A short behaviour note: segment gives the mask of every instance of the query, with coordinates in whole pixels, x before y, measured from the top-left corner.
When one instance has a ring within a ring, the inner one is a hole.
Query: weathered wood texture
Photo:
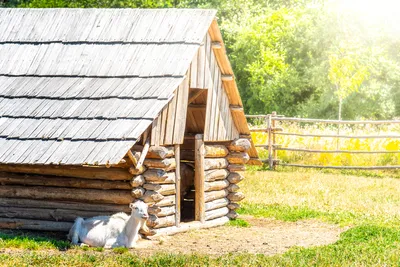
[[[235,210],[239,208],[241,206],[237,203],[231,202],[226,206],[231,210]]]
[[[236,184],[243,180],[244,179],[243,175],[239,174],[241,173],[232,172],[228,175],[227,179],[230,183],[235,184]]]
[[[173,195],[169,196],[166,196],[161,200],[158,202],[157,201],[157,206],[161,207],[173,205],[176,203],[176,199],[174,198],[177,198]]]
[[[177,165],[175,172],[176,181],[175,186],[176,195],[175,196],[175,204],[174,208],[175,216],[175,226],[179,226],[181,219],[181,197],[182,199],[181,192],[181,160],[180,145],[178,144],[174,146],[175,158]]]
[[[4,218],[0,218],[0,229],[17,229],[28,230],[51,231],[69,231],[73,224],[72,222],[58,222],[54,221],[32,220],[24,219]]]
[[[152,125],[151,141],[151,145],[154,146],[166,145],[181,144],[183,143],[185,130],[187,112],[186,111],[188,103],[189,87],[189,79],[186,74],[186,77],[181,84],[177,89],[174,96],[171,100],[168,105],[164,107],[162,111],[159,115],[157,119],[155,119]]]
[[[154,206],[149,208],[149,214],[151,214],[155,215],[160,218],[161,217],[163,217],[175,214],[176,211],[175,206],[175,205],[171,206],[167,206],[163,207]],[[156,207],[158,208],[153,208]]]
[[[228,147],[229,150],[233,152],[244,152],[248,151],[251,147],[251,144],[249,140],[244,138],[238,138],[240,139],[235,139]]]
[[[144,183],[143,188],[147,190],[151,190],[155,192],[159,193],[164,196],[173,195],[176,193],[175,184],[145,184]]]
[[[150,183],[165,184],[172,184],[176,182],[176,174],[173,172],[167,172],[161,169],[148,169],[143,175],[145,178],[146,182]]]
[[[229,164],[228,166],[228,170],[231,172],[242,172],[246,170],[246,166],[244,165],[233,164]]]
[[[237,192],[240,188],[238,185],[234,184],[230,184],[227,188],[228,191],[231,192]]]
[[[127,169],[120,168],[90,167],[74,166],[60,165],[26,165],[0,164],[0,171],[7,172],[23,173],[27,173],[45,175],[50,175],[70,177],[83,178],[91,179],[110,180],[130,180],[133,175],[129,173]]]
[[[239,192],[232,192],[234,193],[229,193],[227,197],[230,201],[234,202],[238,202],[244,199],[245,197],[243,193]]]
[[[176,167],[176,162],[175,158],[169,158],[160,160],[156,159],[147,159],[144,161],[144,165],[148,168],[163,169],[161,170],[169,171],[174,170]]]
[[[157,192],[149,190],[146,190],[144,194],[140,199],[142,200],[149,205],[155,204],[156,203],[160,201],[164,198],[164,196]]]
[[[229,173],[230,172],[226,169],[213,169],[215,170],[211,170],[205,171],[205,180],[206,182],[210,182],[220,180],[222,180],[228,177]]]
[[[205,229],[219,226],[223,225],[229,221],[229,218],[225,216],[219,218],[207,221],[203,223],[196,221],[186,223],[182,223],[179,227],[174,226],[170,227],[160,228],[162,229],[157,229],[157,234],[155,235],[171,235],[188,231],[194,229]]]
[[[223,145],[205,145],[205,158],[222,158],[226,157],[229,153],[228,149]],[[182,159],[186,160],[190,160],[193,161],[194,159],[194,150],[183,150],[182,153]]]
[[[228,214],[227,215],[228,218],[231,219],[235,219],[239,216],[238,215],[234,210],[230,210]]]
[[[219,181],[209,182],[205,182],[205,186],[204,187],[206,192],[220,190],[227,188],[230,184],[228,180],[217,180]]]
[[[83,210],[58,209],[38,208],[11,207],[0,207],[0,218],[11,218],[43,220],[54,221],[59,221],[72,222],[78,217],[87,218],[97,216],[104,215],[108,216],[114,214],[110,212],[91,211]]]
[[[205,220],[205,205],[204,207],[205,201],[204,183],[205,175],[204,170],[205,172],[205,158],[204,160],[205,151],[203,138],[203,135],[199,134],[195,136],[195,176],[194,180],[195,190],[195,218],[197,221],[204,222]]]
[[[219,208],[225,207],[228,206],[229,208],[230,203],[229,199],[225,198],[219,198],[221,199],[217,199],[213,201],[211,201],[206,203],[205,206],[206,211],[213,210]]]
[[[136,187],[138,188],[133,188],[131,192],[131,194],[135,199],[140,198],[143,196],[146,190],[145,189],[141,187]]]
[[[155,221],[156,225],[153,228],[157,229],[160,228],[171,226],[175,225],[175,217],[174,215],[170,215],[170,216],[161,217],[156,219]]]
[[[221,158],[226,157],[229,153],[228,149],[223,145],[205,145],[205,157],[208,158]]]
[[[131,187],[129,183],[130,182],[118,181],[96,180],[54,176],[28,175],[0,172],[0,185],[31,185],[42,186],[63,187],[78,188],[101,189],[122,189],[129,190]]]
[[[135,176],[131,179],[130,183],[131,187],[138,187],[142,186],[145,182],[145,179],[143,175],[137,175],[139,176]]]
[[[221,217],[227,215],[229,213],[229,209],[227,207],[223,207],[214,210],[206,211],[205,214],[205,219],[208,220],[209,220]]]
[[[227,196],[229,192],[226,190],[217,190],[219,191],[215,191],[207,192],[205,194],[205,202],[209,202],[218,199],[223,198]]]
[[[0,186],[0,197],[5,198],[26,198],[37,199],[60,200],[81,202],[80,201],[91,203],[99,203],[122,204],[128,204],[132,202],[133,198],[129,190],[107,190],[87,189],[46,187],[34,186]]]
[[[207,172],[207,170],[218,169],[223,169],[228,167],[229,163],[226,158],[208,158],[204,159],[204,168]]]
[[[204,51],[206,59],[206,64],[207,66],[205,75],[209,77],[208,95],[207,98],[206,113],[204,135],[204,141],[229,141],[239,137],[239,131],[235,124],[233,115],[230,110],[230,100],[225,87],[226,87],[222,80],[223,73],[219,66],[213,50],[212,48],[210,35],[207,34],[205,41]],[[199,52],[203,50],[203,47],[199,47]]]
[[[230,153],[227,157],[228,162],[231,164],[241,164],[243,165],[247,163],[248,162],[250,158],[248,154],[244,152],[240,152],[236,153]]]
[[[171,146],[150,146],[149,150],[147,154],[146,158],[153,159],[162,159],[169,158],[174,156],[174,148]]]

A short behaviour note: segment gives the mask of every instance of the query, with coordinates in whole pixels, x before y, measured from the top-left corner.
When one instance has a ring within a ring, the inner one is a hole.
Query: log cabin
[[[147,225],[161,235],[190,229],[217,226],[237,217],[238,202],[244,198],[237,185],[242,179],[246,163],[258,163],[258,156],[252,141],[234,76],[213,10],[167,9],[0,9],[0,228],[57,231],[67,231],[76,217],[89,217],[129,211],[129,203],[139,198],[148,204],[151,215]]]

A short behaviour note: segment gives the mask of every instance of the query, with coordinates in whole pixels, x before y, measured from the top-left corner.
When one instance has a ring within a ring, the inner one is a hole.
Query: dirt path
[[[130,251],[141,256],[149,256],[159,252],[188,254],[195,253],[216,256],[228,253],[252,253],[270,255],[283,253],[293,246],[302,246],[304,247],[317,246],[333,243],[339,239],[340,233],[346,230],[335,225],[325,223],[315,220],[308,220],[293,222],[286,222],[270,219],[256,218],[248,216],[240,216],[252,225],[246,228],[241,227],[223,226],[215,228],[199,230],[195,230],[170,236],[153,237],[153,240],[140,240],[136,249]],[[54,254],[65,253],[87,253],[83,250],[70,249],[66,251],[47,250],[46,253]],[[51,235],[51,233],[40,233],[39,236],[65,240],[65,234]],[[24,253],[23,249],[12,248],[8,249],[0,248],[0,253]],[[99,253],[114,253],[111,251],[105,251]]]
[[[151,241],[146,240],[140,241],[138,250],[139,254],[150,255],[157,252],[180,253],[196,253],[212,255],[219,255],[234,252],[241,252],[258,253],[271,255],[284,252],[294,246],[302,246],[304,247],[317,246],[333,243],[339,239],[340,233],[344,230],[335,225],[327,224],[314,220],[310,220],[294,222],[285,222],[269,219],[264,219],[249,217],[241,217],[250,223],[251,227],[246,228],[240,227],[223,226],[216,228],[192,231],[171,236],[159,237]]]

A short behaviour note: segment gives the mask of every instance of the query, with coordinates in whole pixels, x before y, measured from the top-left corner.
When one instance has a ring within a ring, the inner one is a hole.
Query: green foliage
[[[5,0],[0,2],[0,6],[40,8],[51,7],[88,8],[213,8],[218,10],[219,22],[247,114],[269,113],[276,111],[287,116],[295,116],[337,119],[339,103],[342,108],[343,119],[369,118],[374,119],[389,119],[400,115],[400,56],[398,52],[400,47],[400,39],[393,37],[393,33],[378,24],[366,23],[362,14],[352,13],[338,13],[331,1],[323,0],[270,0],[266,1],[246,0],[63,0]],[[336,87],[332,89],[332,82]]]

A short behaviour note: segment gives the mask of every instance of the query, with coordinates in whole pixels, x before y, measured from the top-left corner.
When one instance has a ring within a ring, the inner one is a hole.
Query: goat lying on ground
[[[142,228],[147,231],[146,221],[148,218],[148,206],[143,202],[139,200],[133,203],[130,203],[130,207],[132,211],[130,216],[124,213],[118,213],[111,216],[99,216],[87,219],[85,219],[78,217],[69,232],[68,237],[71,240],[72,244],[78,244],[80,240],[83,243],[93,247],[102,247],[107,248],[122,247],[131,248],[135,246],[136,242],[139,238],[139,230]]]

